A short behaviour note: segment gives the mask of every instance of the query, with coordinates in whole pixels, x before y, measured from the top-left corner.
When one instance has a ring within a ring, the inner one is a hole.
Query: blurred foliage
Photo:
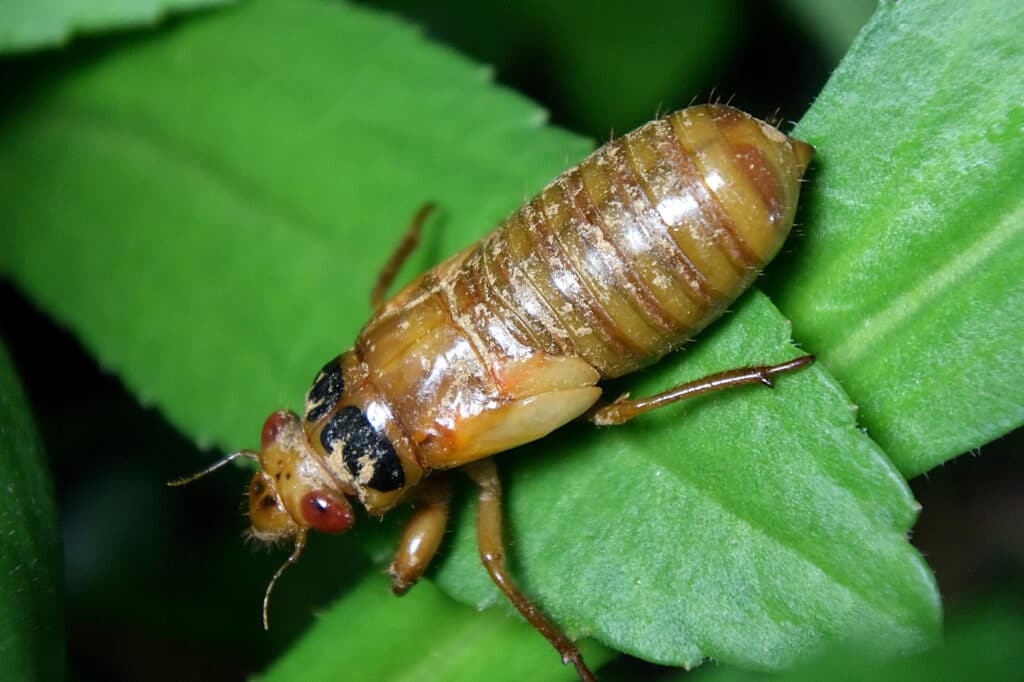
[[[456,46],[470,56],[494,67],[500,79],[546,105],[556,123],[603,142],[614,132],[625,132],[661,113],[712,99],[728,100],[745,110],[767,113],[778,109],[785,118],[797,120],[821,85],[828,70],[838,60],[876,4],[868,0],[845,3],[822,3],[830,8],[811,10],[797,3],[782,7],[739,0],[690,0],[684,3],[643,0],[627,3],[605,0],[583,3],[524,0],[496,5],[460,0],[424,4],[410,0],[363,0],[365,4],[413,18],[434,39]]]
[[[822,2],[818,0],[783,0],[783,4],[788,7],[794,18],[806,27],[808,31],[817,41],[826,54],[837,60],[844,54],[849,47],[853,36],[865,25],[879,4],[878,0],[846,0],[839,2]]]
[[[458,46],[474,58],[494,66],[502,76],[527,80],[526,92],[556,108],[555,119],[572,129],[606,140],[611,131],[625,132],[652,118],[658,108],[664,113],[685,106],[689,100],[713,85],[706,82],[708,74],[719,72],[750,20],[740,0],[702,0],[695,2],[664,2],[660,0],[636,0],[628,5],[603,0],[585,4],[525,0],[497,5],[461,0],[434,5],[407,0],[382,0],[366,4],[402,13],[423,24],[432,38]]]
[[[59,680],[63,678],[64,662],[64,628],[61,593],[61,557],[55,501],[46,463],[24,394],[4,344],[0,343],[0,489],[5,494],[0,510],[0,589],[3,595],[3,607],[0,611],[0,658],[3,662],[3,675],[11,679],[38,680]]]
[[[445,214],[407,274],[436,260],[494,221],[587,148],[580,139],[546,130],[535,107],[489,85],[483,73],[440,51],[411,59],[412,32],[362,34],[339,48],[355,55],[338,65],[323,38],[332,27],[321,7],[315,25],[289,32],[287,22],[276,23],[276,37],[248,47],[225,11],[175,21],[144,39],[122,36],[85,41],[67,52],[4,62],[0,176],[7,225],[40,229],[32,252],[9,231],[0,260],[43,283],[25,290],[73,327],[106,367],[117,368],[144,402],[156,401],[197,438],[235,446],[253,440],[261,414],[299,399],[311,372],[359,327],[372,274],[418,202],[444,196]],[[227,474],[178,493],[154,489],[204,460],[152,412],[141,412],[109,379],[100,379],[71,340],[53,331],[6,290],[1,299],[0,331],[10,340],[56,465],[66,545],[73,670],[120,679],[233,676],[232,669],[257,670],[287,646],[329,596],[358,582],[305,644],[291,650],[281,665],[299,665],[317,649],[316,637],[394,637],[423,628],[424,613],[450,619],[452,633],[476,632],[475,616],[433,594],[410,606],[369,595],[380,584],[357,547],[380,553],[394,524],[364,524],[350,537],[317,544],[278,589],[269,638],[258,629],[258,596],[281,557],[254,557],[230,537],[245,521],[224,510],[241,485]],[[763,115],[780,106],[786,118],[798,118],[853,35],[853,12],[814,12],[798,1],[779,6],[708,2],[677,5],[589,3],[585,7],[526,2],[496,9],[454,2],[390,6],[422,23],[428,35],[495,65],[498,79],[545,102],[556,122],[600,140],[663,111],[718,94]],[[135,271],[111,269],[92,233],[56,229],[97,212],[106,234],[134,234],[138,240],[102,239],[103,249],[125,248],[115,263],[150,263],[141,284]],[[444,573],[480,594],[487,580],[473,560],[466,520]],[[478,649],[461,648],[467,679],[502,655],[503,643],[481,629]],[[261,283],[279,271],[279,254],[296,255],[309,269],[276,291]],[[1020,60],[1020,50],[999,41],[984,68]],[[848,128],[840,126],[818,164],[825,179]],[[204,34],[208,54],[219,53],[223,62],[211,67],[181,37]],[[527,483],[513,478],[513,517],[529,512]],[[210,273],[243,285],[232,301],[223,287],[193,286]],[[68,375],[94,382],[71,395],[45,390]],[[154,292],[166,327],[140,328],[136,312],[154,309]],[[132,227],[162,225],[178,244],[171,249]],[[340,224],[357,229],[326,255],[321,243]],[[367,204],[366,183],[387,182],[388,200]],[[211,218],[238,246],[207,243]],[[540,456],[517,468],[525,481],[544,474]],[[243,259],[230,259],[255,232],[265,236]],[[531,591],[543,592],[543,579],[516,565]],[[252,69],[284,45],[294,46],[277,64]],[[331,307],[302,288],[319,280]],[[565,675],[543,645],[536,660]],[[995,83],[1012,102],[1014,83],[997,76]],[[11,122],[35,127],[41,138],[23,137]],[[963,30],[954,44],[969,54],[975,49]],[[1005,4],[982,3],[1005,17],[1017,17]],[[107,280],[106,298],[90,295],[90,286]],[[101,320],[106,341],[80,320]],[[1016,20],[1007,19],[993,34],[1012,35]],[[820,119],[805,134],[832,136]],[[516,553],[531,540],[515,525]],[[1011,316],[1006,349],[1022,329]],[[337,253],[365,255],[336,268]],[[375,99],[382,82],[399,98]],[[390,618],[366,619],[366,610],[379,608]],[[533,634],[516,622],[507,637]],[[619,663],[607,672],[613,677],[635,663]],[[59,116],[32,118],[54,104]],[[835,103],[849,115],[857,114],[855,103]],[[1012,262],[1017,251],[1003,248],[1001,262]],[[674,367],[647,383],[668,382]],[[99,181],[120,190],[96,193]],[[325,81],[346,84],[325,92]],[[379,239],[361,238],[369,226]],[[145,177],[174,180],[150,185]]]
[[[77,34],[154,25],[169,14],[208,5],[225,4],[233,0],[6,0],[0,7],[0,53],[35,50],[62,45]]]

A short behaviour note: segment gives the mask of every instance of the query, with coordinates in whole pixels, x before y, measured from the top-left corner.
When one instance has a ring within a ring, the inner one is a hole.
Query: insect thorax
[[[396,504],[407,490],[417,484],[424,473],[414,456],[408,439],[399,426],[388,404],[366,380],[366,369],[351,350],[325,364],[315,379],[306,399],[304,427],[313,449],[322,458],[332,475],[354,491],[370,514],[381,514]]]

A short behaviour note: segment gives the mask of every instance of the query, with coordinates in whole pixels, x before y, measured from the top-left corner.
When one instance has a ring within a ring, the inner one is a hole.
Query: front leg
[[[447,476],[443,474],[435,474],[421,483],[418,490],[415,509],[404,530],[394,559],[388,570],[393,579],[392,592],[397,596],[404,595],[418,580],[426,570],[441,544],[447,525],[451,496],[451,487]]]
[[[464,470],[479,486],[477,522],[478,546],[481,559],[493,580],[524,618],[556,648],[565,664],[573,663],[582,682],[594,682],[596,678],[583,661],[581,653],[575,643],[563,634],[515,585],[508,573],[506,564],[502,530],[503,522],[500,479],[493,459],[488,458],[466,466]]]

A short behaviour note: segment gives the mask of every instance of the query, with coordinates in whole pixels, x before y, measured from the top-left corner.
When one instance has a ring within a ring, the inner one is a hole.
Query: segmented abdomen
[[[569,353],[581,356],[607,378],[623,375],[653,362],[712,322],[747,286],[780,247],[791,227],[802,175],[814,149],[731,107],[711,105],[687,109],[650,123],[606,145],[562,175],[514,214],[451,272],[449,308],[489,351],[509,358],[540,351],[556,355]]]

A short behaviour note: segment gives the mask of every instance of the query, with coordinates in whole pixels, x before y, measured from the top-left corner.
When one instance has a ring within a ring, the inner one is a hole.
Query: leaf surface
[[[370,575],[338,601],[288,653],[256,680],[270,682],[303,679],[337,679],[343,672],[346,679],[403,682],[470,682],[483,679],[514,682],[522,680],[577,680],[574,668],[561,666],[557,653],[525,623],[498,611],[481,613],[453,601],[431,583],[422,583],[397,602],[384,575]],[[588,665],[595,667],[611,655],[593,642],[585,642],[582,650]]]
[[[960,454],[1024,424],[1024,187],[1019,179],[1024,157],[1024,4],[992,0],[970,3],[945,0],[929,3],[884,3],[794,133],[819,149],[803,215],[805,234],[793,243],[792,267],[768,288],[779,308],[793,320],[796,336],[816,353],[861,407],[860,420],[909,478]]]
[[[869,651],[847,649],[831,651],[823,657],[797,669],[770,676],[743,670],[724,668],[704,668],[694,678],[678,676],[679,680],[706,682],[815,682],[822,680],[855,680],[869,678],[876,682],[931,682],[935,680],[1007,680],[1019,677],[1020,663],[1017,653],[1024,648],[1024,616],[1017,597],[1006,595],[996,603],[972,605],[969,611],[951,618],[941,644],[909,656],[886,660],[874,658]]]
[[[902,479],[878,447],[857,429],[849,399],[820,366],[779,378],[775,390],[749,386],[660,410],[623,426],[598,429],[583,424],[571,426],[536,444],[498,458],[506,473],[516,572],[557,621],[574,633],[594,637],[624,651],[653,661],[693,667],[706,656],[752,668],[784,667],[826,639],[858,641],[879,651],[899,652],[925,644],[938,630],[939,600],[927,566],[905,539],[917,509]],[[638,396],[721,369],[759,361],[776,362],[795,356],[784,320],[763,295],[754,292],[723,322],[710,329],[692,349],[662,361],[655,372],[621,382]],[[471,507],[466,507],[438,578],[443,587],[482,606],[503,601],[478,565]]]

